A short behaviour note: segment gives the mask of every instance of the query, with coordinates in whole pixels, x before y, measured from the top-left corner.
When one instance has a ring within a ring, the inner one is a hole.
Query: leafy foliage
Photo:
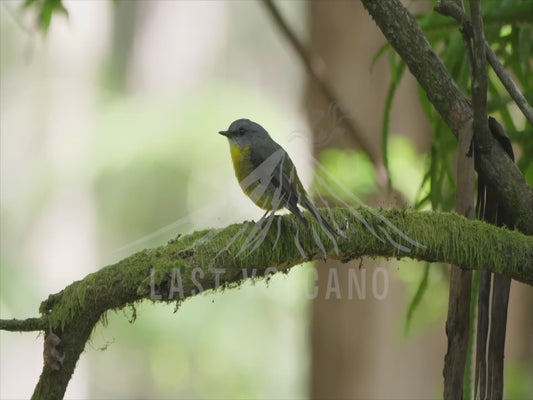
[[[35,8],[38,12],[38,19],[39,25],[41,29],[46,34],[50,26],[51,21],[54,14],[62,14],[68,17],[68,11],[64,6],[61,0],[25,0],[24,4],[24,8]]]
[[[533,18],[533,2],[529,0],[508,0],[500,2],[493,1],[483,2],[483,10],[485,37],[507,70],[513,77],[530,104],[533,102],[532,38]],[[432,45],[437,51],[458,86],[466,93],[470,93],[471,86],[467,52],[457,24],[453,19],[441,15],[432,11],[418,17],[421,26]],[[518,162],[521,172],[528,176],[533,165],[533,127],[529,126],[494,72],[489,71],[488,111],[500,121],[516,147],[522,155]],[[441,118],[434,112],[425,95],[420,95],[424,110],[435,128],[435,139],[431,154],[430,179],[439,178],[447,174],[443,169],[450,170],[446,163],[450,163],[455,147],[455,139],[452,144],[444,136],[450,137],[448,129],[440,129],[436,120]],[[432,183],[432,208],[450,209],[453,205],[444,194],[446,181],[440,179]]]
[[[485,35],[486,39],[506,69],[511,75],[531,105],[533,100],[533,0],[506,0],[501,2],[489,1],[483,3],[483,14]],[[444,122],[429,101],[424,91],[420,88],[420,99],[422,107],[433,129],[434,137],[429,155],[429,162],[423,179],[420,185],[420,194],[415,204],[416,210],[429,206],[434,210],[450,210],[454,208],[457,188],[454,167],[454,157],[457,147],[457,142]],[[460,28],[452,18],[445,17],[432,10],[417,17],[422,29],[454,80],[462,91],[469,97],[471,90],[470,71],[468,53]],[[529,182],[533,183],[533,128],[529,125],[495,73],[489,67],[488,98],[488,112],[500,121],[512,141],[515,152],[520,155],[517,163],[519,168]],[[390,69],[392,77],[384,115],[382,136],[385,164],[388,158],[386,153],[388,138],[388,122],[396,87],[402,71],[393,55],[390,55]],[[425,272],[409,307],[406,324],[407,328],[428,286],[427,271]],[[469,397],[471,391],[470,372],[466,372],[465,398]],[[388,52],[394,52],[390,46],[386,45],[376,55],[376,59]],[[472,312],[472,319],[476,315]]]
[[[508,0],[501,2],[485,2],[483,6],[486,38],[506,68],[513,76],[529,103],[533,103],[533,0]],[[453,160],[457,142],[444,122],[428,100],[424,92],[420,90],[421,105],[433,128],[434,138],[430,153],[428,169],[420,186],[422,188],[429,184],[430,192],[422,192],[414,207],[419,209],[429,204],[433,210],[451,210],[455,204],[456,188]],[[432,10],[418,16],[418,20],[424,32],[458,86],[467,94],[471,91],[470,71],[466,48],[458,24],[453,20]],[[522,156],[518,161],[519,168],[530,182],[533,175],[533,127],[527,125],[525,120],[494,72],[490,70],[488,101],[489,113],[496,116],[503,126]],[[385,53],[390,52],[390,68],[392,77],[384,115],[382,133],[385,164],[388,158],[386,150],[388,145],[388,123],[395,91],[403,72],[402,63],[397,61],[390,46],[386,45],[376,54],[376,60]]]

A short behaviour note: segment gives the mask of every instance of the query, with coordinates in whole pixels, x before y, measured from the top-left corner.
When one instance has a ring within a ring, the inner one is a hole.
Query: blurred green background
[[[262,212],[243,196],[233,173],[227,140],[216,133],[241,116],[261,121],[288,150],[309,184],[311,171],[304,172],[310,146],[304,135],[289,144],[287,130],[307,131],[299,105],[304,81],[300,69],[273,29],[260,4],[251,2],[119,2],[65,2],[70,17],[55,16],[46,37],[34,26],[35,15],[20,12],[21,3],[7,1],[0,4],[1,62],[1,318],[35,316],[40,300],[93,271],[144,248],[161,245],[178,234],[258,218]],[[67,398],[293,398],[306,397],[309,362],[307,287],[309,267],[300,267],[287,276],[277,276],[222,293],[207,293],[185,302],[175,314],[172,305],[137,304],[137,322],[130,324],[131,310],[108,313],[106,328],[100,323],[78,365],[67,392]],[[42,341],[35,334],[17,335],[1,333],[1,398],[26,398],[31,395],[42,365]],[[303,15],[304,3],[296,2],[282,6],[290,15]]]
[[[19,0],[0,3],[1,253],[1,318],[36,316],[39,302],[73,281],[144,248],[162,245],[179,234],[259,218],[263,213],[242,194],[232,170],[227,141],[216,133],[243,116],[260,122],[291,155],[307,188],[313,187],[311,137],[302,100],[306,92],[304,70],[258,2],[224,1],[64,2],[70,17],[55,16],[45,38],[36,27],[34,13],[21,11]],[[203,294],[182,303],[176,313],[173,306],[145,302],[136,306],[136,321],[132,324],[133,309],[108,313],[106,321],[98,325],[69,385],[66,398],[308,398],[310,394],[311,346],[309,333],[313,266],[305,265],[266,281],[248,282],[237,289]],[[390,262],[393,279],[401,281],[406,298],[393,333],[399,347],[433,329],[441,329],[447,306],[447,273],[442,267],[428,268],[411,261]],[[42,338],[32,334],[1,333],[0,394],[3,399],[30,397],[42,367]],[[429,183],[422,184],[430,158],[420,154],[416,144],[393,129],[388,148],[392,183],[409,207],[429,192]],[[369,203],[378,192],[374,167],[366,155],[352,150],[332,149],[321,154],[320,162],[343,186]],[[304,1],[279,2],[279,6],[303,40],[309,39],[307,5]],[[408,307],[426,273],[430,287],[406,331]],[[528,392],[527,367],[516,364],[509,367],[519,394]],[[369,346],[379,346],[379,339],[369,338]],[[436,384],[431,392],[438,398],[441,388]],[[381,121],[382,109],[378,109],[375,118]]]

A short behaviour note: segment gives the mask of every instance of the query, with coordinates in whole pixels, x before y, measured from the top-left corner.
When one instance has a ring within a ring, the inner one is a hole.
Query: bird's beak
[[[231,132],[227,131],[219,131],[219,134],[226,136],[229,136],[229,133]]]

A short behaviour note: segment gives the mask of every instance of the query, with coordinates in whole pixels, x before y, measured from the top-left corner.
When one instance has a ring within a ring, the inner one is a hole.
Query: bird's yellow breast
[[[243,192],[258,206],[266,210],[280,209],[285,205],[279,201],[279,194],[276,190],[277,188],[272,184],[270,180],[262,181],[260,172],[258,175],[256,168],[253,164],[251,158],[251,152],[250,147],[240,148],[238,145],[234,144],[230,146],[231,155],[236,176]]]
[[[239,182],[246,178],[253,170],[253,166],[250,159],[250,147],[241,148],[237,145],[232,145],[230,148],[233,163],[236,176]]]

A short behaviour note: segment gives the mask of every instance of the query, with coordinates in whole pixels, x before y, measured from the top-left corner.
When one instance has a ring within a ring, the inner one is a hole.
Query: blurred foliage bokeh
[[[32,11],[46,37],[24,28],[27,21],[18,14],[19,2],[3,2],[0,23],[2,177],[1,204],[1,318],[34,316],[41,299],[88,273],[142,249],[160,245],[179,234],[260,217],[261,213],[241,193],[231,168],[227,144],[217,133],[233,120],[245,116],[260,121],[291,154],[307,186],[325,195],[324,185],[344,188],[336,193],[349,204],[364,203],[378,192],[373,165],[365,154],[351,150],[327,150],[319,160],[328,173],[311,185],[309,141],[293,132],[307,132],[301,105],[305,73],[256,2],[180,2],[172,12],[182,12],[189,21],[181,32],[195,37],[176,43],[162,35],[150,37],[161,42],[152,52],[135,48],[123,71],[114,69],[112,45],[114,7],[144,7],[146,2],[107,2],[95,11],[96,21],[82,15],[90,5],[56,0],[26,0],[23,6]],[[145,302],[132,309],[108,313],[105,321],[97,326],[66,395],[95,398],[307,398],[310,362],[308,337],[310,265],[295,268],[290,274],[246,284],[235,290],[204,294],[182,304],[174,315],[173,307]],[[454,209],[456,190],[454,165],[455,139],[422,92],[419,99],[433,129],[434,139],[429,153],[421,157],[401,132],[389,132],[388,125],[396,88],[406,69],[400,59],[389,53],[392,79],[382,130],[386,161],[391,173],[391,187],[400,193],[408,207],[448,211]],[[532,43],[533,2],[508,0],[483,2],[487,39],[509,71],[513,74],[529,102],[533,102]],[[394,273],[405,285],[412,302],[405,307],[405,325],[398,326],[398,337],[412,339],[442,319],[446,312],[448,284],[445,269],[403,260]],[[18,338],[2,333],[1,397],[27,397],[38,379],[42,352],[39,339]],[[470,93],[469,68],[461,34],[451,20],[430,11],[418,17],[422,28],[462,90]],[[520,170],[533,182],[533,132],[494,74],[490,74],[489,112],[498,117],[513,140]],[[177,69],[173,82],[160,79],[163,92],[152,91],[134,71],[142,57],[152,57]],[[533,365],[509,365],[506,389],[510,397],[524,398],[533,394]],[[87,45],[88,61],[70,62],[69,49],[90,43],[87,32],[75,29],[85,24],[90,35],[100,27],[97,18],[108,22],[96,40],[107,41],[106,50]],[[306,36],[305,2],[278,2],[302,36]],[[68,122],[69,114],[82,105],[87,108],[79,123]],[[197,39],[189,51],[174,58],[168,53]],[[164,23],[148,13],[145,29]],[[21,374],[28,374],[26,389],[13,384]],[[112,83],[123,78],[126,85]],[[196,65],[188,57],[201,59]],[[71,83],[86,79],[83,85]]]

